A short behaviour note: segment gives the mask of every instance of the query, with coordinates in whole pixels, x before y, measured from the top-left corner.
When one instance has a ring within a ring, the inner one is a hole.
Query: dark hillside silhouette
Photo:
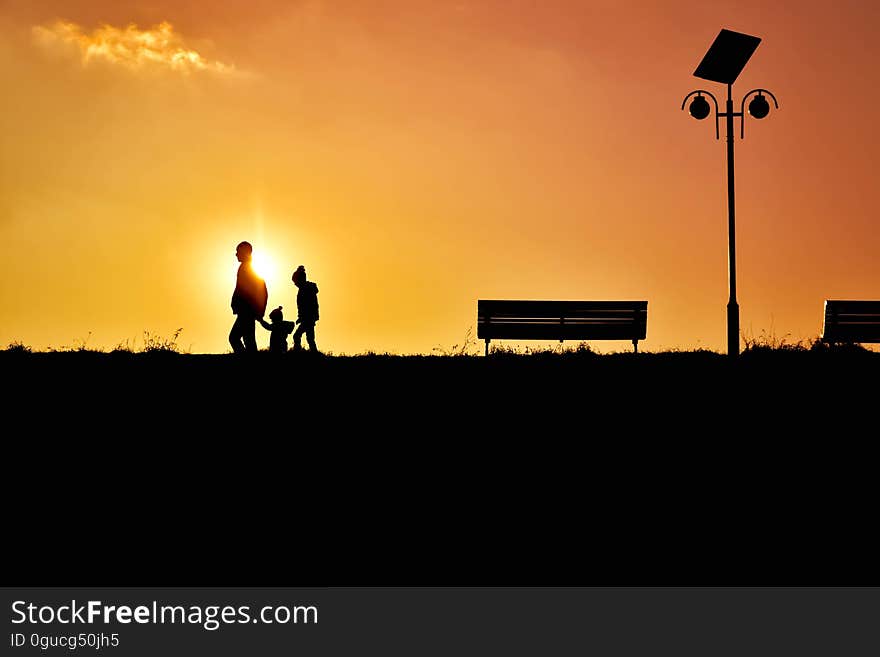
[[[880,368],[880,353],[827,347],[810,350],[747,349],[738,362],[712,352],[598,355],[590,353],[448,357],[327,357],[317,360],[262,353],[246,360],[220,355],[52,353],[0,352],[0,368],[17,385],[4,393],[11,448],[6,479],[16,538],[10,542],[10,577],[29,565],[49,580],[52,572],[71,579],[227,584],[578,584],[765,584],[880,583],[873,551],[872,442],[862,440],[876,423],[875,379]],[[63,549],[34,528],[63,526]],[[14,417],[26,419],[39,433],[16,439]]]

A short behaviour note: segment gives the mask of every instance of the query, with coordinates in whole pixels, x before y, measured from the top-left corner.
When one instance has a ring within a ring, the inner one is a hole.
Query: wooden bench
[[[880,343],[880,301],[826,300],[822,341],[832,343]]]
[[[495,339],[563,340],[631,340],[637,353],[638,341],[646,339],[647,301],[534,301],[512,300],[478,300],[477,338],[485,340],[485,352],[488,356],[490,340]]]

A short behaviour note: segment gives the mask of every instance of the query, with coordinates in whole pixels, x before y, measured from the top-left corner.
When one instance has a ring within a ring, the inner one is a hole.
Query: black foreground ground
[[[711,352],[597,355],[589,353],[430,357],[357,356],[347,357],[195,355],[69,352],[45,353],[0,352],[4,389],[10,583],[231,585],[434,584],[879,584],[873,526],[876,520],[879,353],[844,349],[752,350],[735,362]]]

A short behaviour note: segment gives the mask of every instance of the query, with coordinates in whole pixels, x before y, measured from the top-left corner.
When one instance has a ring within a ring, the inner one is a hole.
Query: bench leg
[[[489,349],[490,339],[486,339],[485,342],[485,356],[488,356],[489,352]]]
[[[634,353],[638,353],[638,340],[636,339],[632,340],[632,341],[634,348]]]

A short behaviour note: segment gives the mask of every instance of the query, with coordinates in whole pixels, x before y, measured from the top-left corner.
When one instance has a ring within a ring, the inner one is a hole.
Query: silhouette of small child
[[[270,312],[269,316],[272,321],[268,323],[261,318],[258,319],[261,325],[271,333],[269,351],[272,353],[283,353],[287,351],[287,345],[286,338],[294,329],[296,323],[289,321],[283,321],[282,305]]]

